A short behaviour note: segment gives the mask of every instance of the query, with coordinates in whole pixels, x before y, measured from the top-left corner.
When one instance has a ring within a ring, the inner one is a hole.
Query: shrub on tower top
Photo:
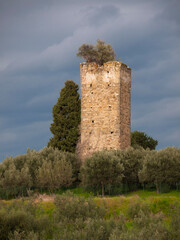
[[[81,57],[88,62],[95,62],[99,65],[103,65],[106,62],[115,60],[116,56],[114,51],[111,45],[109,44],[105,44],[105,42],[100,40],[97,40],[97,44],[96,45],[86,44],[82,44],[80,48],[78,50],[77,56]]]

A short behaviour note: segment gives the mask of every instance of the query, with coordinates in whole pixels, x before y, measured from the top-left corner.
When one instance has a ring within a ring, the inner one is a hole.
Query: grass
[[[73,193],[73,194],[78,196],[82,196],[86,198],[91,197],[94,195],[92,192],[88,192],[86,191],[81,187],[75,187],[73,188],[65,189],[61,190],[63,189],[57,191],[56,194],[61,195],[64,193],[68,192],[66,191],[70,192],[69,191]]]
[[[176,206],[180,206],[180,196],[179,192],[174,191],[170,193],[157,194],[155,191],[142,191],[142,190],[127,194],[110,197],[97,197],[91,196],[97,205],[105,207],[106,211],[105,220],[103,216],[103,222],[104,220],[106,225],[109,222],[113,221],[125,227],[129,232],[138,230],[137,223],[140,228],[146,226],[142,224],[150,224],[151,222],[156,225],[158,217],[162,217],[160,221],[171,231],[172,227],[171,223],[173,219],[179,222],[179,218],[175,219],[172,213],[173,211],[178,213]],[[28,204],[26,209],[27,213],[33,209],[33,216],[40,225],[37,225],[41,228],[41,224],[48,224],[45,226],[52,226],[47,234],[51,234],[53,231],[58,230],[58,226],[65,227],[67,226],[63,225],[56,225],[54,213],[57,214],[56,210],[63,208],[63,205],[60,205],[57,209],[53,201],[53,195],[49,198],[45,195],[44,200],[51,199],[46,202],[38,202],[35,197],[24,198],[5,201],[0,201],[0,207],[5,208],[9,203],[13,214],[16,206],[15,201],[18,207],[24,204]],[[75,195],[87,197],[91,194],[84,192],[82,188],[70,189]],[[69,204],[68,207],[63,210],[66,211],[64,216],[71,216],[71,213],[74,212],[74,205]],[[73,198],[70,194],[70,198],[65,198],[69,203],[73,202]],[[74,228],[71,229],[76,229],[76,224],[69,226]],[[147,225],[147,232],[151,226]],[[80,203],[80,207],[85,206]],[[17,220],[19,215],[17,210]],[[8,208],[10,206],[7,206],[7,211],[9,211]],[[73,216],[77,215],[76,211]],[[80,220],[80,224],[82,224],[82,220]],[[176,228],[172,231],[176,232]],[[112,217],[111,221],[108,220]],[[30,199],[33,202],[29,202]],[[85,212],[81,213],[85,215]],[[100,224],[101,220],[97,225]],[[47,239],[52,239],[48,237]]]
[[[85,192],[82,188],[78,187],[79,188],[74,188],[67,191],[69,191],[76,195],[86,197],[84,198],[92,197],[98,206],[104,206],[106,210],[106,217],[109,218],[112,216],[117,217],[123,214],[127,217],[127,212],[129,207],[135,203],[147,204],[150,208],[153,213],[155,213],[162,212],[165,216],[167,219],[170,215],[171,211],[176,204],[180,204],[180,191],[172,191],[168,193],[159,193],[159,194],[154,191],[141,190],[129,193],[122,195],[110,197],[94,197],[91,193]],[[43,210],[44,210],[44,214],[46,214],[51,217],[53,212],[55,208],[55,206],[53,202],[49,201],[50,202],[43,202],[39,203]],[[68,190],[62,190],[64,191],[59,191],[58,194],[62,194]],[[9,201],[9,203],[14,200],[10,200],[6,201],[2,201],[8,204]]]
[[[157,193],[154,189],[153,191],[143,190],[139,190],[137,191],[125,194],[126,198],[127,197],[138,195],[140,198],[145,199],[149,197],[173,197],[180,198],[180,191],[171,191],[167,193]]]
[[[168,193],[164,193],[158,194],[154,191],[146,191],[141,190],[134,192],[123,195],[112,197],[107,197],[103,198],[95,197],[94,199],[97,204],[97,205],[101,206],[101,205],[105,206],[107,213],[107,217],[114,216],[118,216],[122,214],[126,215],[127,217],[127,211],[130,205],[131,205],[138,202],[143,204],[143,203],[148,205],[153,213],[155,213],[162,212],[167,218],[171,214],[171,210],[173,209],[176,204],[180,204],[180,192],[178,191],[173,191]]]

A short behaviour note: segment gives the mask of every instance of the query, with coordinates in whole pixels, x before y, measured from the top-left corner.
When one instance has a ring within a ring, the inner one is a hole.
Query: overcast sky
[[[80,76],[79,65],[82,60],[76,57],[76,53],[80,44],[89,43],[95,44],[98,38],[112,45],[118,58],[132,68],[132,110],[131,127],[132,131],[136,130],[143,131],[159,141],[158,149],[170,146],[180,147],[180,13],[180,0],[174,0],[89,0],[0,0],[0,161],[6,157],[25,153],[28,147],[38,150],[46,146],[51,135],[49,128],[52,121],[52,106],[56,104],[59,93],[65,81],[71,79],[80,85]]]

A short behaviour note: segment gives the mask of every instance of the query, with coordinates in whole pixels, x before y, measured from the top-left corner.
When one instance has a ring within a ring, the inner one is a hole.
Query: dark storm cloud
[[[110,1],[87,1],[83,0],[71,1],[46,0],[30,1],[18,0],[14,1],[8,0],[0,0],[0,85],[0,157],[1,161],[6,155],[14,155],[24,153],[27,147],[39,149],[46,145],[50,136],[49,126],[52,120],[52,107],[56,103],[60,90],[68,78],[80,83],[79,68],[80,59],[75,56],[79,46],[85,42],[94,44],[98,38],[112,44],[116,52],[117,57],[132,68],[132,130],[137,129],[146,132],[160,141],[159,148],[171,145],[179,146],[180,140],[180,80],[179,59],[180,61],[179,1],[158,0],[154,1],[132,0],[122,1],[118,0]]]

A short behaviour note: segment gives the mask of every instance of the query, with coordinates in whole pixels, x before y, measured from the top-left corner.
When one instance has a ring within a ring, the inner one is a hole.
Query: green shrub
[[[130,204],[127,210],[127,214],[129,218],[130,217],[132,219],[136,218],[139,215],[140,211],[146,214],[147,216],[150,212],[150,207],[146,204],[139,202],[134,202]]]
[[[58,232],[58,233],[55,234],[53,239],[70,240],[108,240],[112,232],[116,225],[115,221],[111,219],[112,220],[98,219],[92,219],[90,218],[82,222],[81,219],[76,219],[72,227],[66,225],[62,227],[62,225],[60,228]]]
[[[105,215],[105,211],[104,209],[97,206],[93,200],[73,195],[70,191],[60,196],[56,196],[55,201],[56,210],[55,213],[55,218],[57,222],[73,222],[77,219],[82,219],[82,221],[84,221],[89,218],[103,218]]]
[[[49,219],[46,215],[42,214],[38,217],[36,217],[36,214],[38,207],[34,205],[34,204],[30,202],[26,203],[22,201],[14,201],[13,203],[1,205],[0,212],[0,239],[5,240],[9,238],[9,237],[17,239],[23,239],[22,237],[25,233],[27,236],[31,232],[38,234],[38,238],[39,237],[44,234],[44,230],[45,231],[47,236],[52,234],[52,228],[53,228],[52,224]]]
[[[19,231],[15,230],[14,232],[9,234],[8,239],[11,240],[39,240],[38,234],[37,234],[32,231],[27,233],[28,232],[23,231]],[[43,240],[43,239],[45,240],[45,238],[42,238],[42,235],[41,238]]]
[[[137,214],[138,215],[134,215],[134,218],[130,228],[126,227],[122,227],[124,228],[120,230],[116,228],[115,228],[111,235],[110,240],[145,240],[143,239],[150,240],[169,240],[170,235],[164,224],[162,220],[163,219],[161,214],[157,215],[154,215],[148,211],[147,212],[141,209],[140,209]]]
[[[171,239],[175,240],[179,240],[180,238],[180,204],[178,203],[176,203],[171,206],[172,208],[170,228]]]

